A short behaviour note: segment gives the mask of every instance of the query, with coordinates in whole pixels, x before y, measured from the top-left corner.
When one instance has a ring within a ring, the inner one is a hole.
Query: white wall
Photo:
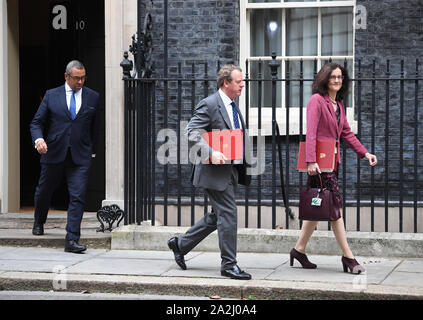
[[[105,149],[106,173],[106,198],[101,205],[113,204],[117,204],[123,209],[124,191],[124,109],[122,71],[120,64],[123,59],[123,55],[124,51],[128,51],[132,35],[136,33],[137,27],[137,0],[105,0],[105,27],[106,39],[105,43],[106,51],[106,104],[105,108],[106,120],[106,139]],[[129,59],[133,60],[132,55]]]
[[[8,204],[8,129],[8,96],[7,98],[8,89],[7,74],[8,76],[7,52],[8,48],[7,43],[7,5],[6,0],[0,0],[0,78],[0,212],[7,212]]]

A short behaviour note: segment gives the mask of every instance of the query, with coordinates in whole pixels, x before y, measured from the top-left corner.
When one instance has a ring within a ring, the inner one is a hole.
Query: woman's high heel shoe
[[[294,258],[301,264],[303,268],[308,269],[313,269],[317,268],[317,265],[310,262],[305,254],[301,253],[294,248],[290,251],[290,264],[291,268],[293,266]]]
[[[365,272],[365,268],[360,265],[355,259],[350,259],[343,256],[342,257],[341,262],[342,260],[343,268],[344,272],[348,272],[348,269],[350,269],[351,273],[354,274],[359,274],[363,272]]]

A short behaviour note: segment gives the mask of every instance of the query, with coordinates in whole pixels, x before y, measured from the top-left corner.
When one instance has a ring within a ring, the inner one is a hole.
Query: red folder
[[[322,172],[330,172],[334,171],[335,167],[335,163],[336,155],[335,157],[336,149],[336,141],[335,140],[331,141],[316,141],[316,161],[319,167]],[[297,166],[297,170],[301,172],[307,172],[306,153],[306,142],[300,142],[299,148],[299,152]]]
[[[240,129],[235,129],[233,130],[226,130],[207,132],[202,134],[203,139],[206,141],[213,150],[223,153],[227,160],[243,160],[243,131]]]

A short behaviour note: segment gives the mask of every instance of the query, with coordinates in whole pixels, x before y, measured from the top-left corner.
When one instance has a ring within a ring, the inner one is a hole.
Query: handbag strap
[[[320,183],[320,189],[323,190],[323,184],[322,180],[321,175],[320,173],[316,174],[318,175]],[[307,186],[310,187],[310,184]]]

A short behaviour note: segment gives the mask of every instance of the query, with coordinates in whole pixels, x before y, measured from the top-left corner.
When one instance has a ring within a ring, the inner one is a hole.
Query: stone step
[[[55,248],[60,248],[64,246],[64,241],[66,233],[65,229],[67,221],[67,217],[66,212],[50,213],[44,226],[45,235],[41,236],[36,236],[32,235],[32,229],[34,220],[33,213],[14,213],[0,214],[0,246],[24,246],[26,247],[35,246]],[[100,222],[97,220],[96,213],[89,212],[85,213],[81,225],[81,236],[80,243],[86,245],[90,248],[100,248],[109,249],[111,246],[111,234],[109,231],[101,232],[96,231],[100,228]]]

